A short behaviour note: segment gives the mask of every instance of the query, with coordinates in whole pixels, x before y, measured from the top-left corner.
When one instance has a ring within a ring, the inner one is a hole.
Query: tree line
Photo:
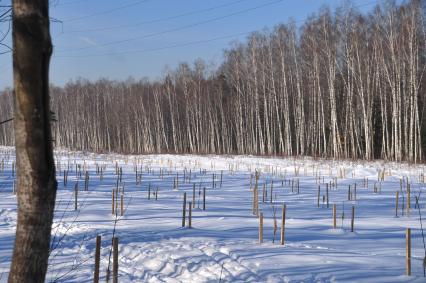
[[[299,26],[293,22],[250,34],[245,42],[232,44],[224,53],[224,60],[218,68],[212,69],[201,59],[192,64],[182,63],[176,69],[165,73],[163,79],[155,81],[129,79],[121,82],[103,79],[93,82],[81,79],[67,83],[64,87],[50,87],[51,103],[57,119],[52,128],[56,146],[98,152],[143,153],[200,153],[296,156],[303,155],[333,158],[376,159],[417,162],[425,161],[426,139],[426,18],[422,1],[412,0],[399,5],[389,1],[374,8],[371,12],[364,14],[349,6],[340,7],[333,11],[325,7]],[[12,90],[5,90],[0,98],[0,120],[12,114]],[[0,125],[0,144],[13,145],[13,125]]]

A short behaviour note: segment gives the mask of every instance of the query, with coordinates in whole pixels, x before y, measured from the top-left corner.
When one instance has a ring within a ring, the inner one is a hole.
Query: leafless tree
[[[375,7],[369,14],[363,14],[347,4],[333,11],[324,8],[304,22],[299,29],[295,23],[280,24],[272,30],[259,31],[248,36],[246,43],[233,43],[224,54],[224,62],[215,70],[200,59],[193,64],[183,63],[175,69],[167,72],[162,80],[154,82],[130,79],[123,82],[104,80],[90,82],[82,79],[71,82],[61,88],[51,86],[52,106],[59,120],[54,129],[57,146],[75,149],[102,152],[142,153],[163,152],[188,153],[226,153],[272,155],[308,155],[334,158],[377,159],[417,162],[425,161],[426,133],[426,56],[426,28],[422,1],[412,0],[399,6],[390,0]],[[0,131],[8,137],[0,137],[1,144],[12,144],[11,127],[1,126]],[[2,110],[10,112],[10,91],[4,91]]]

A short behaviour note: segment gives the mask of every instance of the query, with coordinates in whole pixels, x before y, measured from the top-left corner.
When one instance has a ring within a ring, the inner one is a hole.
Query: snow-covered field
[[[100,277],[104,283],[110,257],[111,239],[114,232],[119,241],[119,282],[366,282],[425,282],[422,265],[425,252],[415,198],[419,196],[419,207],[425,218],[426,200],[423,193],[425,166],[378,162],[361,162],[300,159],[263,158],[244,156],[149,155],[141,156],[100,155],[64,152],[56,152],[59,185],[52,238],[52,247],[47,280],[61,282],[93,282],[95,243],[97,234],[102,236]],[[11,258],[17,216],[16,197],[13,193],[12,165],[14,157],[12,148],[1,147],[0,152],[0,282],[6,282]],[[256,170],[261,173],[258,182],[259,210],[264,216],[263,243],[259,244],[259,218],[253,215],[253,192]],[[124,185],[123,209],[125,214],[120,217],[120,199],[118,199],[118,216],[112,214],[112,192],[117,186],[116,166],[122,169],[122,180],[118,184],[120,193]],[[195,206],[192,211],[192,228],[182,228],[182,214],[183,194],[187,192],[187,201],[193,201],[193,187],[195,183]],[[405,276],[405,228],[412,228],[412,277]],[[286,203],[285,245],[280,245],[281,206]],[[407,211],[407,179],[411,186],[411,211]],[[337,204],[337,228],[333,229],[332,204]],[[337,187],[330,187],[328,209],[326,203],[326,185],[337,181]],[[74,210],[74,186],[78,182],[78,209]],[[395,195],[399,191],[399,217],[395,216]],[[202,209],[202,189],[206,187],[206,210]],[[83,189],[86,169],[89,176],[88,192]],[[351,231],[352,206],[355,206],[354,232]],[[274,244],[274,209],[278,227]],[[64,170],[68,170],[68,185],[63,186]],[[348,186],[351,185],[352,200],[348,200]],[[267,194],[263,203],[263,187],[265,183]],[[317,186],[321,186],[319,207]],[[382,171],[385,181],[377,181]],[[272,204],[270,190],[273,181]],[[401,177],[404,181],[400,190]],[[135,177],[141,175],[141,182]]]

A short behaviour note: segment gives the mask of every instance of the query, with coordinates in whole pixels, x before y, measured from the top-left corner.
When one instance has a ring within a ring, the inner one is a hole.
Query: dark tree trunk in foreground
[[[49,27],[48,0],[13,0],[13,57],[15,104],[14,116],[17,174],[18,198],[18,219],[13,257],[9,277],[9,282],[44,282],[48,263],[50,238],[57,184],[55,178],[55,171],[51,140],[48,75],[50,57],[52,52],[52,48]]]

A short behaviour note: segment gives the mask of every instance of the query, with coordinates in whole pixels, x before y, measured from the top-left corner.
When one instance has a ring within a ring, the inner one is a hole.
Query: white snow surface
[[[119,282],[355,282],[425,282],[422,265],[425,252],[419,218],[419,209],[415,208],[415,198],[419,196],[420,211],[426,219],[424,185],[425,165],[414,165],[388,162],[338,161],[308,158],[271,158],[247,156],[179,155],[146,155],[130,156],[114,154],[94,154],[61,150],[55,153],[58,188],[47,282],[93,282],[96,235],[102,235],[100,271],[100,281],[105,283],[108,264],[112,271],[111,241],[115,226],[115,235],[119,240]],[[13,147],[0,147],[0,282],[6,282],[10,266],[17,219],[17,200],[13,192],[12,165],[15,159]],[[116,162],[124,174],[118,188],[124,187],[124,216],[112,215],[112,192],[117,185]],[[259,185],[259,209],[264,215],[263,243],[259,244],[259,219],[252,213],[254,176],[256,170],[260,172]],[[192,228],[182,227],[182,213],[183,193],[187,192],[187,202],[192,200],[195,183],[195,207],[192,211]],[[405,228],[412,228],[412,276],[405,276]],[[406,210],[407,195],[405,187],[400,191],[401,177],[411,182],[411,213]],[[284,202],[286,206],[285,245],[280,245],[281,207]],[[323,200],[326,184],[337,178],[337,187],[329,190],[329,209]],[[357,183],[356,200],[348,200],[348,186]],[[333,230],[332,205],[337,204],[337,228]],[[74,211],[74,186],[78,182],[78,209]],[[398,218],[395,215],[395,192],[400,190]],[[89,190],[84,192],[84,169],[89,173]],[[278,229],[273,243],[274,207],[276,211]],[[352,206],[355,206],[354,233],[350,230]],[[206,211],[202,209],[202,188],[206,188]],[[68,185],[63,184],[63,170],[69,170]],[[265,183],[268,197],[262,203],[262,190]],[[142,183],[136,184],[136,166],[138,174],[142,173]],[[386,174],[384,181],[378,181],[378,175],[384,169]],[[104,167],[102,182],[96,167]],[[75,173],[76,165],[81,165],[81,178]],[[321,186],[320,204],[317,208],[318,186]],[[273,180],[273,203],[270,202],[270,188]],[[299,194],[295,185],[292,192],[291,183],[296,184],[299,180]],[[179,180],[177,190],[173,185],[177,175]],[[364,186],[364,178],[368,178],[368,187]],[[153,194],[158,187],[158,200]],[[403,195],[405,212],[402,216]],[[151,199],[147,198],[151,186]],[[216,180],[213,188],[213,173]]]

